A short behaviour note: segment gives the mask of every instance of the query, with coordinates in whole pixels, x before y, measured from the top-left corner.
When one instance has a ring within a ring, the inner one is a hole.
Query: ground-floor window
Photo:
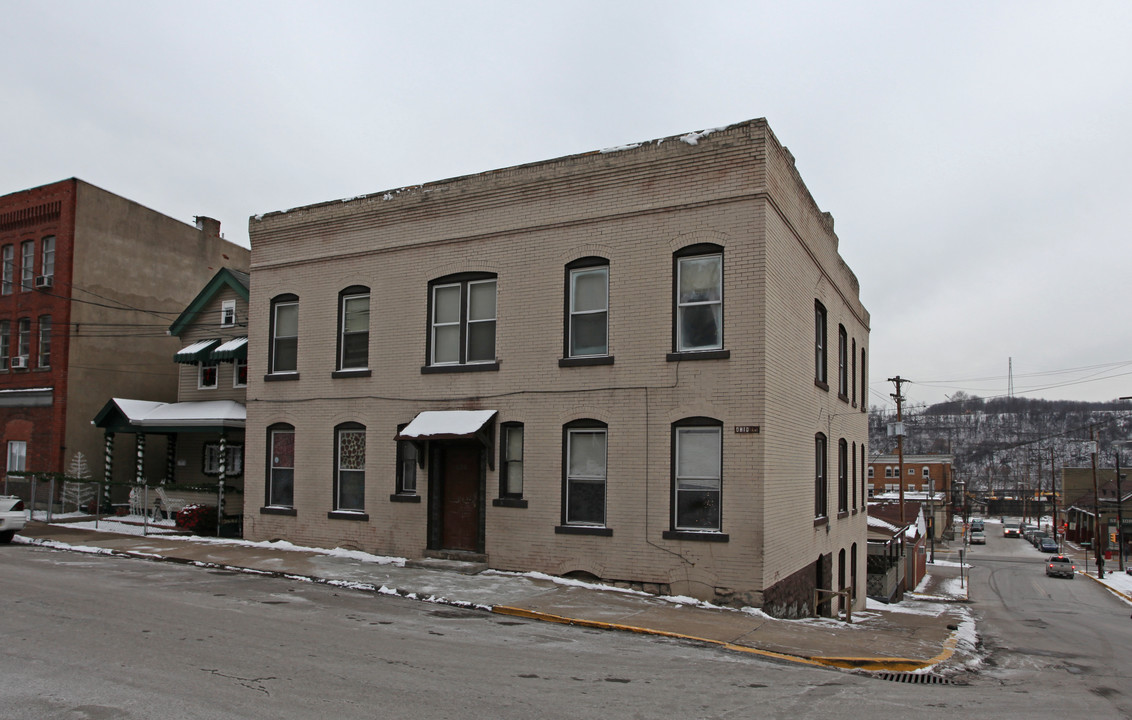
[[[293,507],[295,452],[295,436],[294,429],[288,425],[269,429],[269,442],[270,454],[267,505],[277,507]]]
[[[673,430],[673,521],[675,530],[708,531],[719,531],[721,527],[722,439],[722,428],[718,421],[702,418],[695,418],[675,423]]]
[[[225,451],[225,475],[229,477],[242,475],[243,463],[243,445],[226,444]],[[203,450],[203,464],[202,471],[204,475],[216,476],[220,475],[220,442],[205,443]]]
[[[8,441],[7,471],[12,472],[22,472],[26,470],[26,465],[27,445],[26,441]]]
[[[365,476],[366,434],[364,426],[354,423],[349,423],[336,427],[336,484],[335,509],[339,510],[360,511],[364,510]]]
[[[401,495],[417,495],[417,472],[420,462],[418,446],[411,441],[403,440],[397,442],[397,449],[396,494]],[[406,425],[400,425],[398,431],[403,430]]]
[[[564,456],[564,524],[604,526],[606,521],[607,431],[605,424],[597,421],[581,420],[568,424],[565,429]]]

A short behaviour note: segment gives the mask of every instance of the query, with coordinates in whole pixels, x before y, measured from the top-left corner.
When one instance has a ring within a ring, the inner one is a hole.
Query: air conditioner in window
[[[12,369],[28,369],[28,356],[12,356],[10,363]]]
[[[35,289],[44,289],[53,287],[53,275],[41,275],[35,277],[34,283]]]

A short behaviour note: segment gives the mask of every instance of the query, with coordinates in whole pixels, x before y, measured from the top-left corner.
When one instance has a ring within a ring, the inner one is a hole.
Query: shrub
[[[216,533],[218,516],[216,506],[195,504],[186,506],[177,513],[175,520],[176,527],[184,529],[198,535],[212,535]]]

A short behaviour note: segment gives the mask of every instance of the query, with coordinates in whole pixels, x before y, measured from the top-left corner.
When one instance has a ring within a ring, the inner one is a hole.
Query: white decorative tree
[[[69,470],[69,476],[80,482],[70,481],[64,481],[63,490],[63,509],[65,513],[67,503],[73,503],[77,511],[89,504],[96,494],[94,485],[85,481],[90,480],[90,471],[85,457],[82,452],[76,452],[72,459]]]

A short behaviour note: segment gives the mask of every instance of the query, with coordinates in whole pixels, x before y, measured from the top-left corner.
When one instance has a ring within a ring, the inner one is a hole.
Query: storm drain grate
[[[914,684],[955,685],[961,684],[949,678],[931,674],[899,673],[887,672],[885,673],[877,673],[873,675],[879,679],[895,682]]]

